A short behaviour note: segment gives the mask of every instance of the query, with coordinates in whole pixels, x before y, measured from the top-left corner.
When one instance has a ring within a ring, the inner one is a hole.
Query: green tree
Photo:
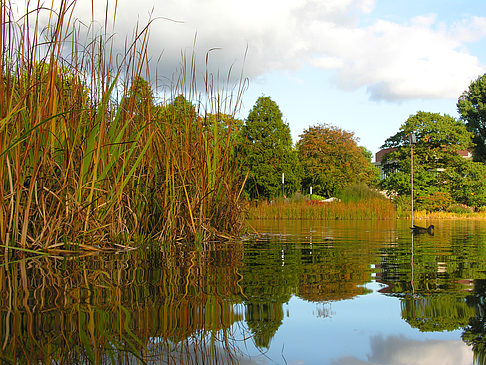
[[[260,197],[271,198],[282,195],[282,172],[285,177],[285,194],[290,195],[298,189],[299,185],[300,168],[296,152],[293,148],[289,126],[282,121],[282,114],[277,104],[269,97],[260,97],[252,108],[246,121],[241,129],[240,138],[240,152],[243,156],[243,161],[244,174],[248,173],[245,189],[251,199]]]
[[[358,146],[356,138],[353,133],[328,124],[323,124],[310,127],[304,131],[297,145],[298,154],[303,168],[303,175],[302,184],[304,191],[308,191],[311,186],[316,194],[328,197],[334,196],[346,186],[357,183],[365,183],[370,184],[376,179],[377,175],[365,150]]]
[[[418,112],[417,114],[410,116],[400,128],[399,132],[386,140],[382,148],[396,148],[396,150],[389,153],[383,158],[383,169],[387,177],[381,182],[381,187],[386,190],[395,192],[401,195],[410,195],[411,191],[410,177],[411,161],[411,153],[409,139],[410,133],[415,133],[417,141],[414,147],[414,196],[418,198],[431,197],[439,192],[449,193],[456,202],[466,204],[477,207],[486,203],[484,179],[486,171],[481,164],[464,159],[458,152],[472,148],[472,134],[468,132],[464,123],[452,117],[436,113]]]
[[[476,145],[474,151],[474,160],[477,161],[486,162],[486,74],[485,74],[472,82],[467,90],[459,97],[457,105],[458,111],[462,120],[466,123],[467,129],[473,133],[473,141]]]

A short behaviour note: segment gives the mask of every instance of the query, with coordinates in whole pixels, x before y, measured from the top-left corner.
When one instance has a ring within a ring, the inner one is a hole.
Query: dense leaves
[[[245,188],[249,198],[272,198],[282,195],[282,172],[285,178],[285,194],[290,195],[298,189],[299,181],[299,167],[297,155],[293,148],[289,126],[282,121],[282,114],[277,104],[269,97],[259,97],[241,130],[240,151],[244,159],[244,172],[249,174]]]
[[[467,129],[474,134],[473,140],[476,145],[474,152],[474,160],[479,161],[486,162],[486,82],[486,74],[473,81],[468,88],[460,97],[457,104],[458,110],[462,120],[466,122]]]
[[[297,146],[299,156],[303,169],[302,187],[306,192],[313,186],[313,192],[324,197],[334,196],[346,186],[357,183],[372,183],[376,178],[376,172],[369,159],[369,153],[358,146],[357,139],[352,132],[345,131],[337,127],[325,124],[310,127],[303,132]]]
[[[411,146],[409,142],[409,136],[412,132],[416,135],[417,143],[413,146],[414,180],[414,196],[420,201],[425,201],[436,198],[439,192],[449,194],[455,202],[477,207],[486,204],[486,193],[484,183],[486,175],[486,169],[483,164],[474,162],[463,157],[460,152],[464,154],[473,147],[472,136],[463,123],[447,115],[442,115],[435,113],[418,112],[410,117],[400,128],[398,133],[386,140],[383,148],[395,148],[383,159],[383,170],[386,177],[381,183],[382,188],[400,195],[411,195]]]

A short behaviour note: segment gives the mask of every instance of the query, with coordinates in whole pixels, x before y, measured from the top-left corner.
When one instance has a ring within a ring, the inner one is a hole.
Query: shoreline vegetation
[[[98,31],[73,17],[74,3],[62,0],[59,9],[35,8],[15,19],[10,2],[1,2],[0,57],[0,246],[6,255],[13,251],[62,253],[80,250],[129,249],[144,245],[161,247],[185,241],[201,245],[213,240],[235,239],[242,231],[246,219],[390,219],[410,217],[405,206],[397,209],[391,200],[365,189],[345,193],[338,202],[322,203],[309,200],[298,194],[292,198],[248,203],[243,190],[246,180],[242,158],[238,152],[238,132],[242,123],[235,118],[246,83],[241,76],[236,85],[230,85],[231,67],[225,82],[206,71],[201,77],[198,73],[194,57],[182,56],[178,76],[170,84],[153,86],[150,61],[148,52],[150,23],[135,34],[132,42],[126,39],[123,53],[117,54],[114,36],[109,32],[111,19],[107,13],[104,26]],[[416,218],[486,218],[486,213],[451,212],[415,213]]]
[[[376,199],[364,200],[360,202],[342,202],[338,201],[324,202],[314,201],[309,199],[303,200],[297,200],[279,198],[272,201],[264,201],[250,204],[248,215],[248,219],[265,220],[345,220],[365,220],[374,219],[378,220],[411,219],[411,211],[397,210],[393,202]],[[414,212],[414,219],[419,220],[463,219],[482,220],[486,220],[486,212],[455,212],[418,210]]]
[[[147,49],[150,24],[137,30],[133,42],[126,40],[124,53],[116,54],[115,37],[110,34],[110,14],[106,15],[104,27],[96,34],[93,27],[73,18],[74,3],[62,0],[58,9],[36,8],[15,20],[10,1],[1,2],[2,24],[0,30],[1,57],[0,98],[0,240],[6,254],[11,250],[46,250],[53,252],[84,250],[121,249],[138,246],[146,242],[160,246],[183,241],[200,244],[209,240],[236,237],[243,223],[244,202],[241,197],[243,183],[234,141],[230,138],[238,126],[232,116],[237,111],[245,82],[218,90],[211,80],[217,78],[206,71],[203,85],[197,85],[198,76],[194,57],[182,56],[178,79],[170,85],[159,85],[157,89],[169,90],[162,96],[155,96],[151,89],[150,61]],[[40,28],[45,20],[48,26]]]
[[[375,199],[377,198],[358,202],[345,202],[339,201],[325,202],[321,202],[313,200],[302,200],[278,199],[269,202],[265,201],[250,205],[248,216],[249,219],[278,219],[289,220],[293,219],[297,220],[301,219],[306,220],[332,220],[336,219],[348,220],[371,219],[396,219],[397,217],[395,208],[392,202],[382,199]]]
[[[249,203],[248,219],[264,220],[266,219],[273,220],[365,220],[380,220],[411,219],[410,201],[402,198],[393,200],[384,196],[382,193],[363,184],[357,184],[346,187],[336,198],[328,199],[316,195],[310,196],[297,193],[291,198],[280,198]],[[486,211],[474,211],[470,208],[453,205],[448,211],[429,211],[425,209],[414,210],[414,219],[421,220],[462,219],[486,219]]]

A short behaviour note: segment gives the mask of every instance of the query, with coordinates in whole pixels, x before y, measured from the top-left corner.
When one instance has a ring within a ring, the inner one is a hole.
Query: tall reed
[[[348,220],[371,219],[396,219],[396,211],[393,203],[388,200],[381,198],[373,198],[359,201],[341,202],[337,201],[333,202],[323,203],[311,201],[294,201],[278,200],[270,202],[260,202],[251,206],[248,214],[250,219],[298,219],[321,220],[350,219]]]
[[[53,249],[74,247],[90,249],[102,247],[109,243],[127,244],[149,238],[154,242],[172,242],[176,240],[203,241],[216,237],[228,237],[237,233],[242,219],[240,198],[241,184],[232,135],[235,131],[234,118],[227,118],[236,110],[241,94],[241,88],[234,94],[220,96],[208,76],[202,92],[196,81],[195,63],[182,60],[181,76],[166,98],[170,105],[158,105],[152,97],[142,97],[136,94],[141,75],[150,80],[148,53],[148,26],[135,35],[134,41],[128,44],[121,61],[116,64],[107,24],[101,33],[96,35],[88,28],[89,42],[82,41],[85,30],[73,17],[74,3],[62,0],[59,9],[34,9],[26,16],[15,19],[9,2],[1,1],[0,61],[0,241],[9,247]],[[48,11],[49,25],[41,30],[41,13]],[[177,105],[178,95],[188,102]],[[226,105],[217,101],[229,99],[230,103]],[[191,106],[196,103],[205,107],[196,109]],[[221,127],[221,119],[230,120]]]

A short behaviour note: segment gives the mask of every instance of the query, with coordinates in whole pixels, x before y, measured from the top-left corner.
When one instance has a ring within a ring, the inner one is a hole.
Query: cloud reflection
[[[430,365],[439,363],[443,365],[452,365],[473,364],[473,353],[472,349],[460,340],[444,341],[435,340],[421,341],[409,339],[402,336],[390,336],[384,339],[381,335],[370,338],[371,346],[371,353],[368,357],[368,361],[364,361],[351,356],[341,358],[331,363],[333,365]]]

